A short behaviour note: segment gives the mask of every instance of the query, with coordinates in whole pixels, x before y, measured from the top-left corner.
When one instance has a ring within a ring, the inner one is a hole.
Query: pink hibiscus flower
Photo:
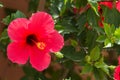
[[[113,3],[111,2],[106,1],[103,1],[99,2],[99,5],[103,5],[111,9],[112,9],[113,5]]]
[[[120,80],[120,65],[119,65],[115,68],[114,75],[114,80]]]
[[[116,8],[120,13],[120,0],[116,2]]]
[[[120,80],[120,55],[118,58],[118,63],[119,65],[115,68],[114,75],[114,80]]]
[[[44,12],[36,12],[38,13],[34,13],[28,21],[26,18],[18,18],[12,21],[8,27],[8,35],[12,41],[8,46],[7,49],[7,55],[10,60],[14,63],[23,64],[25,64],[28,60],[29,59],[32,66],[34,68],[39,71],[41,71],[45,69],[49,66],[51,60],[51,56],[50,56],[49,52],[57,52],[62,48],[64,44],[64,40],[62,36],[54,29],[54,21],[50,15]]]

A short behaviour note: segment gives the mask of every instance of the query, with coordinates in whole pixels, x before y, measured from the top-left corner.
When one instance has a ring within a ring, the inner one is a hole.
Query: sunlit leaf
[[[101,35],[97,38],[96,42],[97,40],[97,42],[101,42],[101,43],[105,41],[106,37],[107,36]]]
[[[100,50],[98,46],[95,47],[95,49],[94,47],[90,53],[91,60],[94,61],[98,60],[100,57]]]

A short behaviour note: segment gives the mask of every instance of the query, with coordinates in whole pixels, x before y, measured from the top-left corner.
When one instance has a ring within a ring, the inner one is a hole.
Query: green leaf
[[[113,45],[109,39],[107,39],[109,38],[105,39],[104,46],[105,44],[104,48],[112,47]]]
[[[38,8],[39,2],[41,0],[31,0],[29,1],[28,10],[32,12],[36,12]]]
[[[93,68],[94,67],[89,64],[86,64],[83,68],[81,74],[85,74],[91,72],[92,72]]]
[[[86,6],[87,2],[87,0],[77,0],[75,1],[76,3],[75,4],[76,8],[80,8],[81,7]]]
[[[2,22],[6,25],[7,25],[13,20],[17,18],[25,18],[26,17],[22,12],[18,10],[18,11],[15,12],[17,13],[11,13],[13,14],[9,15],[2,20]]]
[[[18,10],[17,11],[14,15],[14,18],[25,18],[26,17],[25,14]]]
[[[106,7],[104,7],[102,8],[103,12],[103,15],[105,20],[103,21],[106,23],[110,24],[114,24],[115,27],[118,27],[120,24],[120,12],[117,12],[119,11],[115,9],[117,8],[110,9]]]
[[[88,55],[86,55],[85,60],[87,63],[91,64],[91,57]]]
[[[109,68],[109,69],[113,71],[116,67],[117,66],[111,65],[107,67]]]
[[[7,25],[14,19],[14,15],[12,14],[10,15],[9,15],[2,20],[2,22],[6,25]]]
[[[116,29],[114,25],[112,25],[110,26],[111,30],[111,33],[114,33]]]
[[[100,57],[100,50],[98,46],[95,47],[95,49],[94,47],[90,53],[91,60],[94,61],[98,60]]]
[[[108,65],[104,63],[104,61],[102,57],[100,60],[95,63],[95,67],[97,68],[101,68],[108,76],[109,74],[109,72]]]
[[[97,40],[95,41],[102,43],[105,41],[106,37],[107,36],[101,35],[97,38]]]
[[[4,56],[5,55],[6,58],[6,50],[7,46],[10,42],[10,40],[7,33],[7,29],[4,29],[0,36],[0,51],[1,49],[4,54],[5,52]]]
[[[7,29],[4,29],[4,30],[1,35],[0,38],[0,42],[4,44],[5,45],[7,45],[10,41],[7,33]]]
[[[72,39],[70,39],[71,43],[72,46],[75,47],[79,44],[78,43],[76,40]]]
[[[65,57],[64,56],[61,52],[55,52],[56,57],[61,58]]]
[[[23,70],[26,75],[29,76],[35,76],[33,75],[37,73],[37,71],[36,70],[29,66],[23,66]]]
[[[99,18],[98,17],[92,9],[88,9],[87,13],[87,17],[88,23],[89,23],[91,27],[98,27],[98,20]]]
[[[97,16],[99,16],[98,9],[98,5],[97,0],[96,1],[90,0],[88,0],[88,1],[95,12]]]
[[[58,31],[60,32],[58,33],[62,33],[64,31],[64,27],[60,25],[55,25],[55,29]]]
[[[93,69],[94,71],[95,80],[108,80],[106,75],[101,69],[95,68]]]
[[[68,34],[72,32],[77,32],[77,27],[76,29],[75,25],[72,24],[72,19],[71,18],[73,17],[69,17],[69,18],[62,19],[62,21],[58,24],[62,24],[61,25],[64,29],[64,34]]]
[[[76,52],[75,48],[72,46],[65,46],[61,51],[64,55],[65,57],[71,60],[75,61],[79,61],[83,60],[85,56],[85,53],[82,49],[80,52]]]
[[[98,36],[98,34],[94,31],[89,30],[88,32],[87,30],[86,41],[86,46],[89,47],[88,49],[89,53],[97,44],[96,40]],[[83,35],[84,37],[84,34]]]
[[[84,14],[82,14],[78,17],[77,22],[77,24],[76,24],[78,27],[78,35],[80,35],[81,34],[84,29],[85,31],[85,25],[87,22],[87,17],[85,12]]]
[[[104,30],[107,36],[110,37],[112,34],[111,29],[109,24],[104,23]]]
[[[120,40],[120,26],[118,29],[117,27],[114,33],[115,37]]]
[[[116,42],[119,46],[120,44],[120,27],[116,29],[114,33],[115,39],[115,44]]]

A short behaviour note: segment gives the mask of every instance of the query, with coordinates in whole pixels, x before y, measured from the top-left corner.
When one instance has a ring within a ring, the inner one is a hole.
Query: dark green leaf
[[[6,25],[7,25],[14,19],[14,15],[12,14],[8,16],[3,19],[2,22]]]
[[[78,29],[79,33],[78,31],[78,35],[82,34],[81,33],[85,28],[85,24],[87,24],[87,17],[85,13],[83,14],[81,14],[78,19],[77,21]]]
[[[98,15],[99,17],[98,9],[98,5],[97,0],[96,1],[90,0],[88,0],[88,1],[95,12],[97,16]]]
[[[25,14],[18,10],[14,15],[14,18],[25,18],[26,17]]]
[[[98,36],[98,34],[94,31],[89,31],[91,30],[87,31],[86,40],[86,46],[89,47],[88,51],[90,52],[95,46],[97,43],[96,44],[96,40]],[[84,37],[84,34],[83,35]]]
[[[81,73],[84,74],[91,72],[92,72],[93,68],[94,67],[89,64],[86,64],[83,68]]]
[[[87,0],[76,0],[75,4],[76,8],[79,8],[85,6],[87,4]]]
[[[65,57],[74,61],[81,61],[83,58],[84,60],[85,54],[83,51],[77,52],[76,52],[74,47],[70,46],[65,46],[61,51],[64,55]]]
[[[100,69],[95,68],[93,69],[94,71],[95,80],[108,80],[107,77],[104,72]]]
[[[29,6],[28,10],[34,12],[36,12],[38,7],[39,3],[40,0],[30,0],[29,2]]]
[[[115,8],[111,9],[107,8],[108,7],[103,7],[103,13],[105,18],[105,22],[110,24],[114,24],[115,27],[118,27],[120,24],[120,14]]]
[[[17,13],[11,13],[13,14],[9,15],[3,19],[3,23],[7,25],[13,20],[17,18],[25,18],[26,17],[22,12],[18,10],[18,11],[15,12]]]
[[[98,20],[99,18],[98,17],[92,9],[89,9],[87,13],[87,18],[88,22],[91,26],[92,27],[98,27]]]

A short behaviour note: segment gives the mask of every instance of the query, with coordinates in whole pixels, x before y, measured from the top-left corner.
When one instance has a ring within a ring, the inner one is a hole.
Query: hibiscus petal
[[[50,33],[54,31],[54,21],[50,15],[44,12],[39,12],[35,13],[31,16],[30,21],[29,29],[33,32],[34,30],[34,33],[38,34],[38,33],[42,36],[41,34],[45,34],[44,35],[48,33]]]
[[[7,48],[7,53],[8,59],[15,63],[21,64],[25,64],[27,62],[29,55],[29,47],[28,47],[21,43],[17,43],[13,42],[9,44]]]
[[[48,45],[48,47],[49,47],[51,52],[57,52],[62,48],[64,44],[64,40],[62,36],[56,31],[55,31],[49,35],[48,39],[45,39],[48,41],[46,41]]]
[[[106,1],[102,1],[98,4],[103,5],[111,9],[112,9],[113,5],[112,7],[113,3],[111,2]]]
[[[116,4],[116,7],[119,12],[120,12],[120,2],[119,0]]]
[[[24,18],[18,18],[14,20],[13,20],[8,27],[8,36],[9,36],[11,40],[16,41],[21,41],[25,40],[27,34],[25,33],[28,31],[26,31],[28,23],[28,20]]]
[[[30,62],[33,68],[34,68],[39,71],[42,71],[48,67],[50,63],[51,59],[51,57],[49,53],[44,53],[44,51],[40,51],[37,47],[33,47],[31,52],[32,52],[30,56]]]
[[[114,80],[120,80],[120,74],[119,76],[120,72],[120,65],[116,66],[116,67],[114,71]]]

